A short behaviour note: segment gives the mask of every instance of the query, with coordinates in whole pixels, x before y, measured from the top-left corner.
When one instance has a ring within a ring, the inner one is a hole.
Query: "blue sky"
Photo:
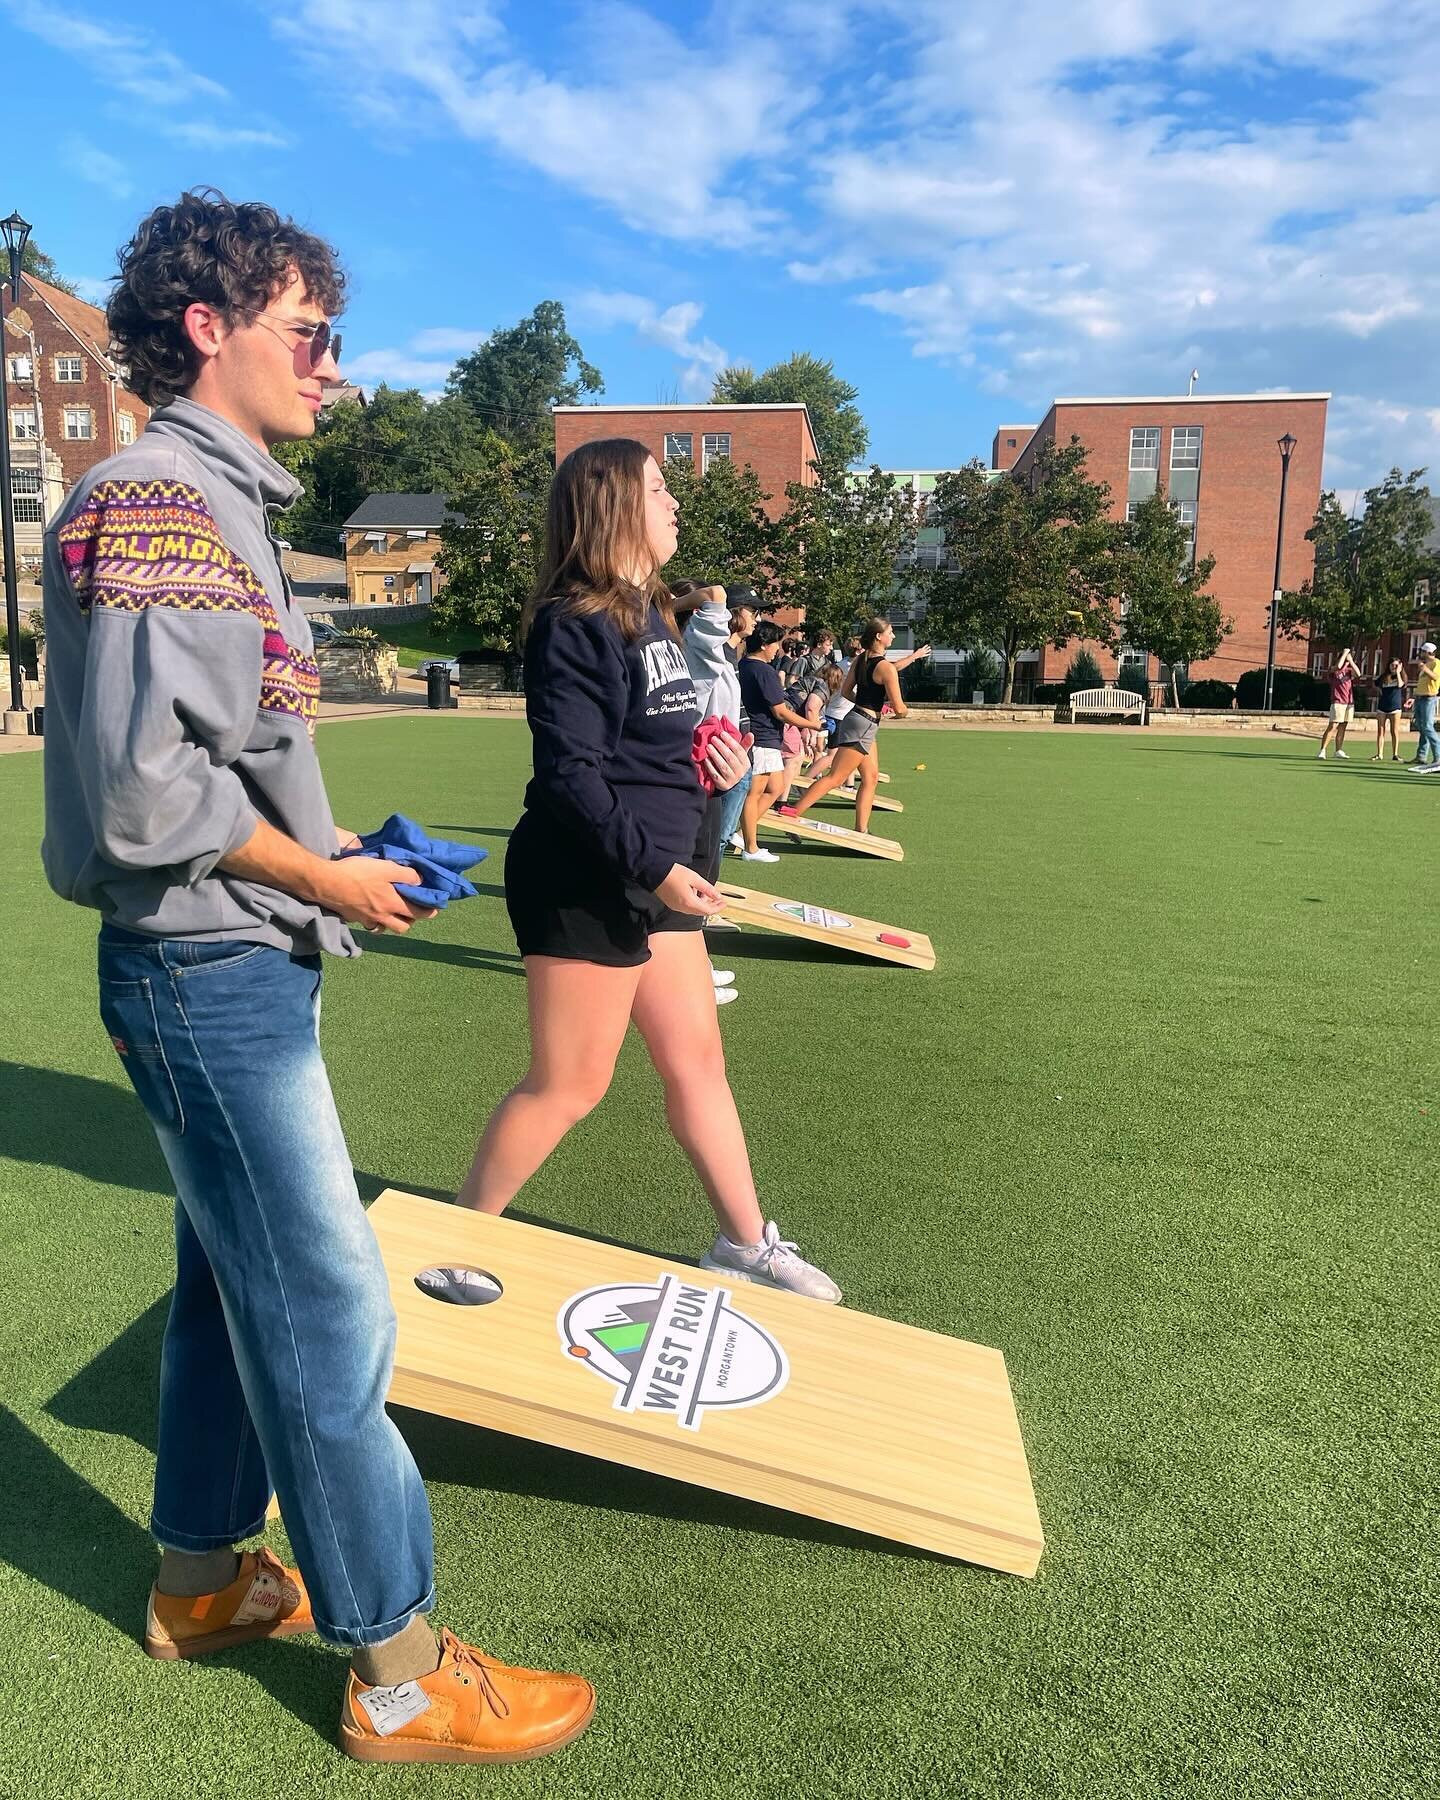
[[[18,206],[63,269],[97,294],[137,216],[189,184],[270,200],[338,243],[354,279],[344,338],[353,373],[437,389],[452,358],[545,298],[561,298],[612,402],[700,396],[726,360],[763,365],[801,348],[829,358],[859,388],[876,458],[889,466],[947,467],[987,451],[995,424],[1037,418],[1054,394],[1182,392],[1194,366],[1203,392],[1331,389],[1326,481],[1347,493],[1379,479],[1392,462],[1440,469],[1436,315],[1440,300],[1439,39],[1431,0],[1218,0],[1180,9],[1169,0],[727,0],[727,4],[554,4],[500,0],[262,0],[247,6],[129,5],[124,15],[0,0],[13,113],[56,122],[53,154],[39,155],[33,132],[0,160],[0,212]]]

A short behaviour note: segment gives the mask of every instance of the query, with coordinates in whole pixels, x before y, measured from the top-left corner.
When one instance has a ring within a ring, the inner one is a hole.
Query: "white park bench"
[[[1146,713],[1146,701],[1140,694],[1125,689],[1107,687],[1073,692],[1069,701],[1072,723],[1083,713],[1124,719],[1134,717],[1143,725]]]

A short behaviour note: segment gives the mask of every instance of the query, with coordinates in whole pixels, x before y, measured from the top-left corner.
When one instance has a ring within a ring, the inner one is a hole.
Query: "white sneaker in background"
[[[1326,760],[1326,753],[1323,749],[1319,751],[1316,759],[1322,761]]]
[[[741,854],[742,860],[749,862],[755,862],[774,863],[780,860],[778,854],[764,848],[758,848],[754,851],[742,850]]]
[[[722,1006],[739,998],[738,989],[732,986],[724,987],[717,986],[712,989],[717,1006]]]
[[[736,853],[742,853],[744,850],[744,842],[742,834],[738,831],[732,833],[728,840],[729,847]]]
[[[712,915],[706,919],[703,929],[707,931],[725,931],[738,932],[741,928],[738,924],[722,915]]]
[[[1348,760],[1348,753],[1337,749],[1336,754],[1337,759],[1344,760]]]
[[[732,986],[736,978],[733,971],[718,969],[711,965],[712,984],[718,989]]]
[[[842,1300],[841,1290],[823,1271],[800,1257],[796,1243],[780,1239],[777,1225],[772,1221],[766,1224],[763,1242],[754,1246],[738,1245],[718,1234],[713,1247],[700,1260],[700,1268],[726,1275],[732,1279],[770,1286],[832,1304]]]

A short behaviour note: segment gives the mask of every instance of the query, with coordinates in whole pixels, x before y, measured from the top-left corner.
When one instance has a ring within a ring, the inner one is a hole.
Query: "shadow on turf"
[[[0,1405],[0,1462],[7,1474],[6,1506],[0,1509],[0,1560],[102,1619],[134,1648],[110,1647],[110,1653],[140,1657],[147,1595],[157,1564],[157,1551],[148,1533],[80,1475],[8,1410]],[[341,1695],[341,1665],[336,1654],[315,1642],[292,1639],[211,1655],[205,1664],[244,1671],[301,1721],[325,1735],[333,1732]],[[56,1631],[56,1654],[68,1655],[65,1639]],[[174,1680],[173,1672],[157,1673],[157,1679]]]
[[[486,836],[508,838],[512,835],[513,826],[499,827],[485,827],[470,825],[448,824],[434,824],[428,828],[435,833],[460,832],[476,836]]]
[[[365,953],[376,953],[404,958],[444,962],[464,969],[524,976],[523,964],[517,953],[480,946],[452,943],[408,934],[402,937],[384,934],[368,934],[361,939]]]
[[[129,1090],[82,1075],[0,1061],[0,1154],[23,1162],[65,1168],[97,1183],[160,1193],[174,1193],[170,1176],[144,1113]]]

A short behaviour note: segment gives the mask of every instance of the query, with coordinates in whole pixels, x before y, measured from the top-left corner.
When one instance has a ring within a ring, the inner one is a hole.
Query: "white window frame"
[[[732,448],[733,440],[731,433],[704,433],[702,443],[702,475],[707,472],[714,460],[733,460]]]
[[[65,441],[76,442],[94,441],[94,416],[93,409],[85,405],[63,407],[62,412],[63,436]]]
[[[66,354],[53,357],[54,378],[57,384],[73,385],[84,383],[84,358],[80,355]],[[68,373],[73,368],[75,373]]]
[[[117,414],[117,436],[118,442],[122,447],[133,443],[137,434],[135,415],[124,409],[118,409]]]
[[[688,460],[694,462],[694,432],[665,432],[664,437],[664,461],[675,460]]]
[[[23,407],[11,406],[10,411],[10,433],[12,441],[39,441],[39,421],[37,408],[32,405]]]
[[[44,525],[44,513],[44,498],[40,471],[36,469],[11,466],[13,517],[15,524]]]
[[[1409,636],[1409,656],[1408,660],[1413,661],[1418,658],[1421,644],[1429,640],[1424,631],[1410,631]]]
[[[1130,438],[1129,471],[1159,471],[1160,427],[1131,427]],[[1143,458],[1153,459],[1136,461],[1137,449],[1141,452]]]
[[[7,374],[10,381],[29,385],[33,384],[34,368],[32,356],[24,353],[10,355],[7,360]]]
[[[1200,469],[1203,450],[1203,427],[1197,426],[1172,426],[1170,470],[1196,470]],[[1181,459],[1179,452],[1181,439],[1185,439],[1185,459]],[[1189,460],[1193,440],[1193,460]]]
[[[1136,519],[1141,502],[1128,499],[1126,503],[1125,516],[1125,523],[1132,523]]]

